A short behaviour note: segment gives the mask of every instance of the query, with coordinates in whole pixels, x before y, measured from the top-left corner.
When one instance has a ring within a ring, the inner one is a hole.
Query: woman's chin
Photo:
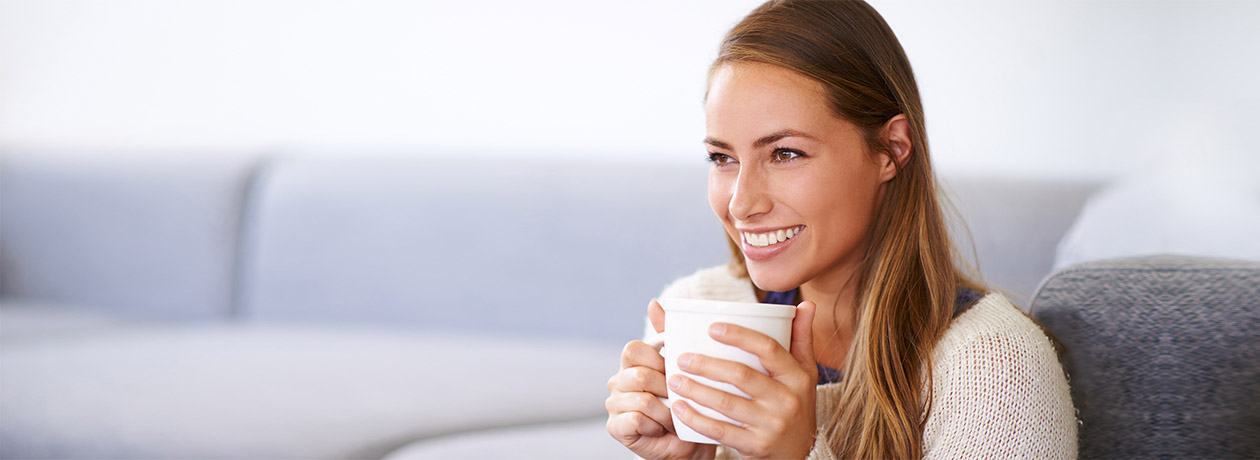
[[[756,263],[750,263],[747,265],[750,278],[756,287],[765,291],[774,291],[779,292],[788,291],[797,288],[802,283],[786,272],[770,270],[767,267],[758,267]]]

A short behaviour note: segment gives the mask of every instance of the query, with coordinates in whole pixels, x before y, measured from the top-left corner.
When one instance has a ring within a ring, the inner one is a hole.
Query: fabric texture
[[[933,409],[927,420],[923,436],[924,458],[1077,458],[1077,422],[1066,377],[1051,341],[1034,322],[1000,294],[992,293],[980,299],[953,321],[933,353]],[[757,302],[751,281],[733,275],[725,265],[703,269],[668,286],[660,297],[696,298]],[[841,384],[827,384],[818,386],[816,399],[819,429],[810,459],[825,460],[836,458],[823,437],[826,422],[839,405]],[[738,459],[740,454],[725,446],[718,446],[718,459]]]
[[[1260,261],[1161,255],[1094,261],[1070,267],[1049,277],[1033,301],[1033,315],[1065,345],[1064,361],[1072,382],[1072,389],[1082,423],[1081,457],[1098,458],[1252,458],[1260,453],[1260,329]]]

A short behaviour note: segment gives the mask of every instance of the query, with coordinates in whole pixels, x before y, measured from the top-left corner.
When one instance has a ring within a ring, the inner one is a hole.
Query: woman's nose
[[[748,220],[755,216],[769,212],[772,206],[764,175],[755,168],[741,168],[734,183],[728,210],[731,216],[739,220]]]

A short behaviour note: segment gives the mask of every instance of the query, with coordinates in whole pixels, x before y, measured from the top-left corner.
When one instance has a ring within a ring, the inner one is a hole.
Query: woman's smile
[[[766,261],[780,254],[790,246],[795,238],[805,230],[805,225],[797,225],[788,227],[764,229],[755,229],[741,230],[742,249],[747,257],[755,261]]]

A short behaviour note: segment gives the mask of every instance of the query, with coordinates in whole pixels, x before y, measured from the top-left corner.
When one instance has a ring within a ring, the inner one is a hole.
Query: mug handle
[[[651,346],[659,351],[663,349],[665,338],[666,333],[662,331],[644,340],[644,342]]]
[[[644,340],[644,342],[656,349],[664,359],[665,356],[664,351],[664,344],[666,336],[666,332],[662,331],[662,332],[657,333],[651,337]],[[668,398],[658,396],[657,399],[665,405],[667,409],[670,407],[670,402]]]

